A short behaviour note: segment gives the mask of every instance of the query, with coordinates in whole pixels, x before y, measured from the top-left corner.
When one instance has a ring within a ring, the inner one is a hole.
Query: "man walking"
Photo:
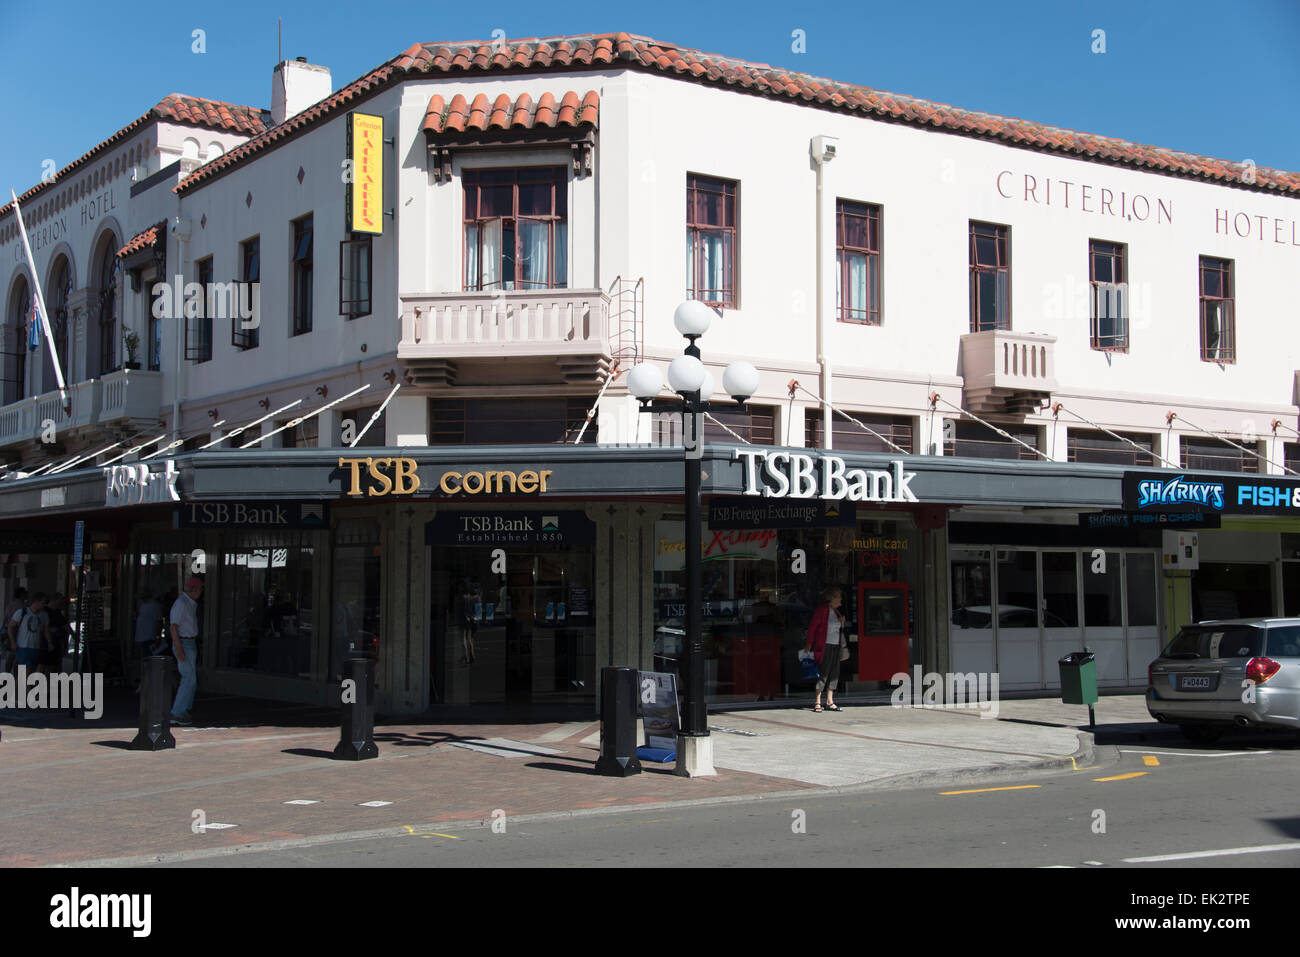
[[[16,653],[18,666],[24,666],[33,672],[38,668],[43,651],[49,651],[52,647],[48,626],[48,619],[44,612],[47,596],[42,592],[36,592],[28,608],[20,608],[7,623],[7,629],[10,649]]]
[[[181,677],[180,683],[171,712],[171,723],[184,726],[193,723],[190,712],[197,687],[196,675],[198,622],[197,601],[202,594],[204,586],[203,580],[192,576],[186,581],[184,591],[176,600],[171,609],[169,618],[172,643]]]

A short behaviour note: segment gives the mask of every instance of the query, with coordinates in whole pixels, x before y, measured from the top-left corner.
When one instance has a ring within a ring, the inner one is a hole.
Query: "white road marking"
[[[1127,863],[1153,863],[1244,854],[1273,852],[1280,851],[1300,851],[1300,841],[1278,844],[1215,850],[1122,859]]]
[[[1105,866],[1103,862],[1090,860],[1082,862],[1083,864],[1091,866]]]
[[[322,803],[318,800],[302,799],[293,800],[282,802],[287,805],[313,805],[311,804]]]
[[[394,802],[386,801],[370,801],[361,803],[357,806],[372,807],[381,807],[390,805]]]
[[[1201,753],[1183,752],[1165,752],[1161,751],[1120,749],[1120,753],[1162,755],[1170,756],[1217,757],[1258,755],[1271,754],[1272,750],[1229,752]]]
[[[203,825],[199,825],[200,829],[205,830],[212,830],[227,829],[236,827],[239,825],[226,823],[210,823]]]

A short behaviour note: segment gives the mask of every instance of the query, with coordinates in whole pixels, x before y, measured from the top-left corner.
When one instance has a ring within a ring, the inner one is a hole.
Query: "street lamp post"
[[[642,363],[630,371],[627,388],[641,402],[641,411],[651,413],[669,411],[682,413],[685,468],[684,494],[685,498],[686,632],[683,721],[678,740],[676,773],[685,776],[715,775],[708,727],[704,687],[704,660],[701,619],[702,603],[702,518],[701,513],[702,417],[711,407],[709,400],[715,389],[713,378],[701,361],[697,340],[709,329],[714,312],[698,300],[687,300],[674,311],[674,326],[688,341],[684,354],[671,362],[668,371],[669,387],[680,396],[680,402],[655,402],[664,382],[658,367]],[[758,390],[758,373],[752,364],[743,361],[730,364],[724,372],[724,388],[736,401],[738,409]]]

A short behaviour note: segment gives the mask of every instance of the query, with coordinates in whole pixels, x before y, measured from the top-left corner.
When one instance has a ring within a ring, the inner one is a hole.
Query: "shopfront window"
[[[706,524],[702,536],[702,622],[704,643],[706,696],[713,702],[760,700],[809,695],[815,683],[802,677],[798,653],[807,640],[808,626],[826,587],[840,588],[850,657],[839,665],[843,690],[875,692],[888,677],[918,658],[915,623],[918,538],[909,519],[859,517],[854,525],[823,528],[775,529],[713,529]],[[654,670],[678,673],[685,647],[686,593],[685,524],[671,515],[655,524],[655,615]]]
[[[343,663],[348,658],[358,656],[378,659],[380,648],[381,584],[381,567],[382,553],[379,523],[373,519],[343,519],[335,529],[332,561],[333,575],[331,594],[332,607],[329,679],[333,681],[341,680]]]
[[[218,585],[207,594],[217,605],[217,667],[299,678],[312,678],[313,639],[315,632],[313,564],[317,549],[296,536],[277,534],[239,536],[222,552]]]

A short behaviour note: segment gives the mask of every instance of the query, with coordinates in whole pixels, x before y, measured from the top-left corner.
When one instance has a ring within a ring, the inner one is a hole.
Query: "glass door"
[[[1039,626],[1039,593],[1037,552],[1024,549],[999,549],[997,555],[997,599],[995,629],[995,669],[1000,675],[1000,686],[1007,689],[1024,688],[1038,688],[1042,686],[1042,650]]]

